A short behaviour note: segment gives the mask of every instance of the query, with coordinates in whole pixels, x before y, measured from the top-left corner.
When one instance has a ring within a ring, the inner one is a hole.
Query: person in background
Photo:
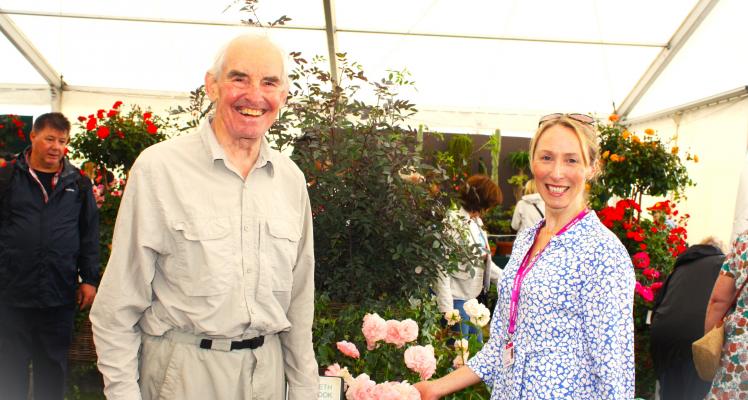
[[[694,366],[691,344],[703,336],[703,326],[709,297],[725,258],[722,242],[713,237],[707,237],[698,244],[690,247],[676,259],[673,269],[662,287],[658,292],[653,309],[651,328],[651,352],[660,388],[660,400],[703,400],[711,384],[700,379]]]
[[[314,264],[311,208],[305,178],[299,168],[286,156],[271,148],[265,136],[286,100],[289,86],[284,53],[265,36],[241,35],[227,43],[205,76],[206,93],[215,105],[215,113],[192,134],[180,136],[149,147],[137,159],[130,172],[114,230],[112,252],[91,317],[99,368],[105,380],[105,395],[110,399],[271,399],[308,400],[318,398],[318,369],[312,344],[312,326],[314,311]]]
[[[485,175],[471,175],[460,190],[461,209],[449,212],[448,218],[450,229],[449,233],[454,236],[458,243],[463,243],[466,252],[479,251],[482,262],[480,267],[474,267],[468,262],[460,263],[457,269],[448,275],[442,274],[433,286],[436,297],[438,309],[445,314],[454,310],[459,311],[462,321],[457,328],[463,335],[474,334],[478,336],[478,340],[482,340],[482,332],[466,323],[470,319],[464,308],[464,303],[479,296],[482,290],[488,290],[491,281],[496,282],[502,272],[491,260],[491,253],[486,233],[483,228],[483,222],[479,216],[502,202],[502,195],[498,185]],[[485,275],[485,268],[490,268],[489,275]]]
[[[706,399],[739,399],[748,398],[748,288],[743,286],[748,278],[748,231],[745,231],[736,238],[728,254],[715,283],[708,303],[704,325],[704,333],[709,332],[731,308],[738,290],[743,287],[735,304],[735,309],[728,313],[724,323],[725,337],[720,366],[717,370]]]
[[[490,339],[466,365],[439,379],[419,382],[415,385],[424,400],[437,399],[483,381],[491,388],[491,399],[574,399],[578,400],[629,399],[634,398],[634,347],[633,302],[635,279],[631,258],[617,237],[602,224],[595,213],[586,206],[585,185],[598,174],[599,147],[592,117],[580,114],[552,114],[542,118],[531,142],[529,152],[535,183],[546,206],[546,218],[534,229],[526,229],[517,236],[511,257],[498,284],[498,302],[491,321]]]
[[[29,361],[33,367],[33,399],[63,399],[69,349],[72,339],[76,307],[82,309],[93,303],[99,280],[99,217],[90,182],[65,156],[71,124],[62,113],[46,113],[35,119],[30,136],[31,146],[17,156],[15,161],[0,168],[0,321],[3,325],[0,331],[0,398],[10,400],[26,400],[28,391]]]
[[[518,232],[524,229],[535,226],[540,220],[544,218],[545,212],[545,205],[539,193],[537,193],[534,180],[530,179],[525,185],[524,195],[516,204],[511,224],[512,229]]]

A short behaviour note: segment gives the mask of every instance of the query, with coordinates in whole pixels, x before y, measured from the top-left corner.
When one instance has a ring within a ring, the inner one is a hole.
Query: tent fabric
[[[436,109],[468,109],[503,114],[540,114],[550,111],[577,111],[606,115],[620,104],[698,2],[694,0],[647,1],[571,0],[562,2],[542,0],[473,0],[456,4],[445,0],[388,0],[367,3],[351,0],[333,1],[338,49],[363,65],[370,77],[383,76],[387,70],[409,69],[418,90],[406,95],[420,107]],[[0,13],[7,15],[70,86],[164,91],[185,93],[199,85],[219,43],[248,28],[234,25],[253,15],[240,11],[243,1],[212,2],[167,0],[118,2],[110,0],[67,2],[56,0],[4,0]],[[740,18],[748,12],[748,3],[738,0],[721,0],[642,100],[642,108],[636,107],[633,114],[652,112],[733,88],[748,81],[748,53],[737,51],[748,33]],[[292,19],[285,28],[272,28],[272,36],[289,51],[300,51],[308,56],[328,54],[322,1],[287,0],[258,2],[257,8],[260,21],[266,22],[287,14]],[[44,85],[44,80],[7,40],[0,40],[0,49],[7,57],[0,83],[4,87],[29,84]],[[694,81],[693,75],[710,76]]]

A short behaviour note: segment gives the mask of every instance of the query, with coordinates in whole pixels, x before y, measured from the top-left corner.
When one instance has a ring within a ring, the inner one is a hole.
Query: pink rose
[[[336,345],[338,350],[342,352],[345,355],[352,358],[357,359],[361,356],[355,344],[345,341],[339,341]]]
[[[372,400],[420,400],[420,394],[417,389],[406,382],[385,382],[375,386],[372,392]]]
[[[400,333],[400,337],[407,342],[412,342],[416,340],[418,336],[419,330],[418,324],[414,320],[410,319],[407,319],[400,322],[400,327],[399,325]]]
[[[400,321],[394,320],[387,320],[386,323],[387,330],[386,333],[385,342],[394,345],[398,348],[402,348],[406,342],[401,335]]]
[[[427,380],[434,374],[436,367],[436,361],[434,353],[434,349],[432,345],[425,346],[411,346],[405,351],[404,356],[406,366],[413,371],[419,373],[421,380]]]
[[[371,393],[371,400],[400,400],[400,394],[394,385],[397,382],[383,382],[385,383],[378,384],[374,387]]]
[[[362,330],[367,342],[367,350],[373,350],[376,346],[377,342],[385,339],[387,332],[387,326],[385,320],[381,318],[378,314],[374,313],[375,314],[365,314],[363,321]]]
[[[324,376],[332,376],[334,377],[337,376],[341,376],[341,368],[339,364],[337,363],[335,363],[331,365],[325,370]]]
[[[346,400],[372,400],[372,392],[377,382],[372,381],[366,373],[362,373],[349,383],[349,386],[346,392]]]

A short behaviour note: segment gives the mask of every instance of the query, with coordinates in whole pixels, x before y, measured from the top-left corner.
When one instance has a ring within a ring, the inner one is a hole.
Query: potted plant
[[[380,81],[370,81],[357,63],[349,61],[344,54],[338,54],[339,80],[335,81],[321,64],[325,63],[323,58],[315,57],[310,63],[298,53],[291,53],[296,66],[290,75],[292,88],[288,102],[278,121],[267,134],[280,150],[293,145],[292,158],[306,175],[312,209],[315,237],[315,281],[317,293],[326,293],[333,302],[358,303],[368,299],[392,300],[414,296],[427,296],[429,284],[441,270],[457,267],[456,260],[471,256],[446,233],[445,219],[448,203],[447,194],[438,188],[447,179],[443,170],[425,163],[417,149],[417,132],[403,122],[416,111],[414,105],[398,97],[399,90],[412,84],[405,73],[391,72]],[[376,98],[369,102],[359,100],[359,90],[369,88]]]
[[[627,126],[620,124],[618,116],[614,114],[609,117],[610,124],[598,124],[601,152],[601,176],[590,188],[590,204],[596,209],[602,222],[617,235],[632,257],[637,279],[634,305],[636,368],[636,394],[641,397],[649,397],[654,391],[654,377],[649,349],[649,330],[646,324],[646,315],[652,306],[654,297],[669,273],[676,257],[686,249],[686,226],[689,215],[678,214],[675,202],[668,200],[658,202],[643,211],[642,196],[670,196],[675,199],[680,198],[685,188],[693,184],[679,155],[678,146],[664,144],[651,128],[639,134],[629,131]],[[614,196],[621,198],[615,205],[607,206],[608,200]],[[699,161],[695,155],[686,152],[686,160]]]
[[[526,172],[529,171],[529,165],[530,163],[528,151],[517,151],[509,154],[509,161],[511,166],[517,173],[509,178],[507,182],[513,186],[513,194],[516,202],[522,198],[525,184],[530,178]]]

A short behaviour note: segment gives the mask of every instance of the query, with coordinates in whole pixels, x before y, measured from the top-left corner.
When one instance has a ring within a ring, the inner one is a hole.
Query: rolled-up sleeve
[[[280,339],[283,350],[283,357],[288,385],[288,400],[301,400],[316,399],[318,391],[318,368],[312,344],[312,327],[314,312],[314,252],[311,208],[307,190],[303,189],[301,219],[302,233],[298,246],[297,259],[293,271],[293,283],[290,304],[287,313],[287,317],[291,324],[290,330],[279,334]]]
[[[112,252],[90,315],[98,359],[98,366],[104,378],[105,394],[108,399],[141,399],[138,383],[138,354],[141,343],[141,335],[138,322],[146,309],[151,305],[152,293],[151,283],[154,276],[156,259],[162,246],[159,242],[164,234],[158,230],[163,217],[159,204],[148,185],[151,180],[137,162],[130,172],[128,183],[123,196],[114,230]]]

